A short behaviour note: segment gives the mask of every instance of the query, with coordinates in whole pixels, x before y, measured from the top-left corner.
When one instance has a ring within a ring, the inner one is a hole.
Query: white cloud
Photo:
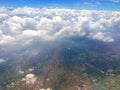
[[[41,90],[53,90],[49,88],[45,89],[38,89]]]
[[[34,71],[34,68],[29,68],[28,70],[29,72]]]
[[[12,11],[11,14],[16,15],[31,15],[29,16],[33,15],[36,15],[39,11],[39,9],[35,8],[28,7],[24,7],[22,8],[17,8]]]
[[[53,9],[49,9],[43,8],[43,9],[27,7],[11,9],[1,7],[0,18],[1,18],[0,23],[0,45],[4,46],[14,44],[15,44],[17,48],[18,46],[23,45],[28,45],[34,41],[35,40],[40,40],[47,41],[63,39],[77,36],[81,37],[85,37],[91,39],[99,40],[105,42],[111,42],[115,41],[115,37],[119,36],[117,31],[120,29],[119,25],[120,21],[120,12],[106,11],[86,10],[81,10],[61,9],[56,9],[58,8]]]
[[[106,37],[102,32],[98,32],[96,35],[92,35],[93,39],[104,40],[102,41],[109,42],[113,42],[114,40],[110,37]]]
[[[5,61],[5,60],[1,58],[0,59],[0,63],[6,62]]]
[[[0,7],[0,13],[3,13],[7,11],[7,8],[3,7]]]
[[[0,40],[0,44],[2,45],[10,43],[13,41],[14,41],[14,37],[10,36],[5,36],[3,35]]]
[[[24,74],[25,72],[21,70],[17,72],[19,72],[19,74]]]
[[[35,83],[37,79],[34,74],[30,73],[32,74],[28,74],[25,76],[26,77],[21,80],[24,81],[25,81],[27,85],[28,84],[34,84]]]

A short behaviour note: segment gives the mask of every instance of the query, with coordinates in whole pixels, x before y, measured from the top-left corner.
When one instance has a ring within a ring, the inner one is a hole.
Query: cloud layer
[[[108,11],[85,10],[80,10],[64,9],[60,9],[56,8],[52,9],[41,8],[43,9],[27,7],[11,9],[9,8],[0,7],[0,46],[9,46],[11,49],[29,45],[35,41],[37,40],[40,41],[40,40],[45,41],[54,41],[58,40],[63,39],[74,37],[84,37],[95,40],[99,40],[105,42],[113,42],[119,37],[120,31],[120,12]]]

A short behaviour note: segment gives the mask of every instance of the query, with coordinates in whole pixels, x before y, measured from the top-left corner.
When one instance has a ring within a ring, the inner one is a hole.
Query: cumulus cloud
[[[28,84],[34,84],[35,83],[37,79],[34,74],[30,73],[32,74],[28,74],[25,76],[26,77],[21,80],[24,81],[25,81],[27,85]]]
[[[28,70],[29,72],[34,71],[34,68],[29,68]]]
[[[21,70],[17,72],[19,72],[19,74],[24,74],[25,72]]]
[[[3,13],[7,11],[7,8],[3,7],[0,7],[0,13]]]
[[[62,39],[74,37],[85,37],[90,39],[99,40],[105,42],[114,42],[119,34],[120,32],[118,32],[120,28],[119,24],[120,22],[120,12],[110,11],[104,11],[88,10],[60,9],[56,8],[52,9],[41,8],[43,9],[37,8],[25,7],[21,8],[9,9],[10,8],[1,7],[0,10],[0,46],[4,46],[2,47],[9,46],[13,46],[12,49],[16,47],[16,48],[20,48],[23,46],[28,45],[32,43],[36,40],[41,41],[39,40],[48,41],[56,41],[60,39]]]

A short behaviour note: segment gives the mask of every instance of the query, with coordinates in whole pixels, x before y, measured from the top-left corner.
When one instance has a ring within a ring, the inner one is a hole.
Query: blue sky
[[[55,7],[62,8],[68,8],[83,9],[91,9],[106,10],[115,10],[120,11],[120,0],[0,0],[0,6],[15,7],[21,7],[25,6],[36,7],[40,7],[40,8],[42,7],[47,8],[45,7],[49,8],[53,8]]]

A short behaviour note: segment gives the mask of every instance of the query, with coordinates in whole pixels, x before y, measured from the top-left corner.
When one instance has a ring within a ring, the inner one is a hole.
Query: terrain
[[[3,89],[10,90],[38,90],[43,88],[46,90],[57,90],[119,90],[120,88],[120,59],[120,49],[119,44],[113,43],[106,43],[108,44],[99,41],[86,39],[87,38],[72,38],[72,42],[69,42],[69,40],[65,40],[65,42],[61,44],[60,42],[56,42],[59,43],[53,47],[53,43],[57,43],[55,42],[52,43],[52,47],[51,45],[48,46],[47,43],[45,47],[47,47],[43,52],[38,54],[33,57],[34,56],[22,56],[18,57],[13,60],[6,62],[0,64],[0,80],[1,90]],[[116,45],[116,47],[113,46]],[[27,78],[29,79],[24,79]]]

